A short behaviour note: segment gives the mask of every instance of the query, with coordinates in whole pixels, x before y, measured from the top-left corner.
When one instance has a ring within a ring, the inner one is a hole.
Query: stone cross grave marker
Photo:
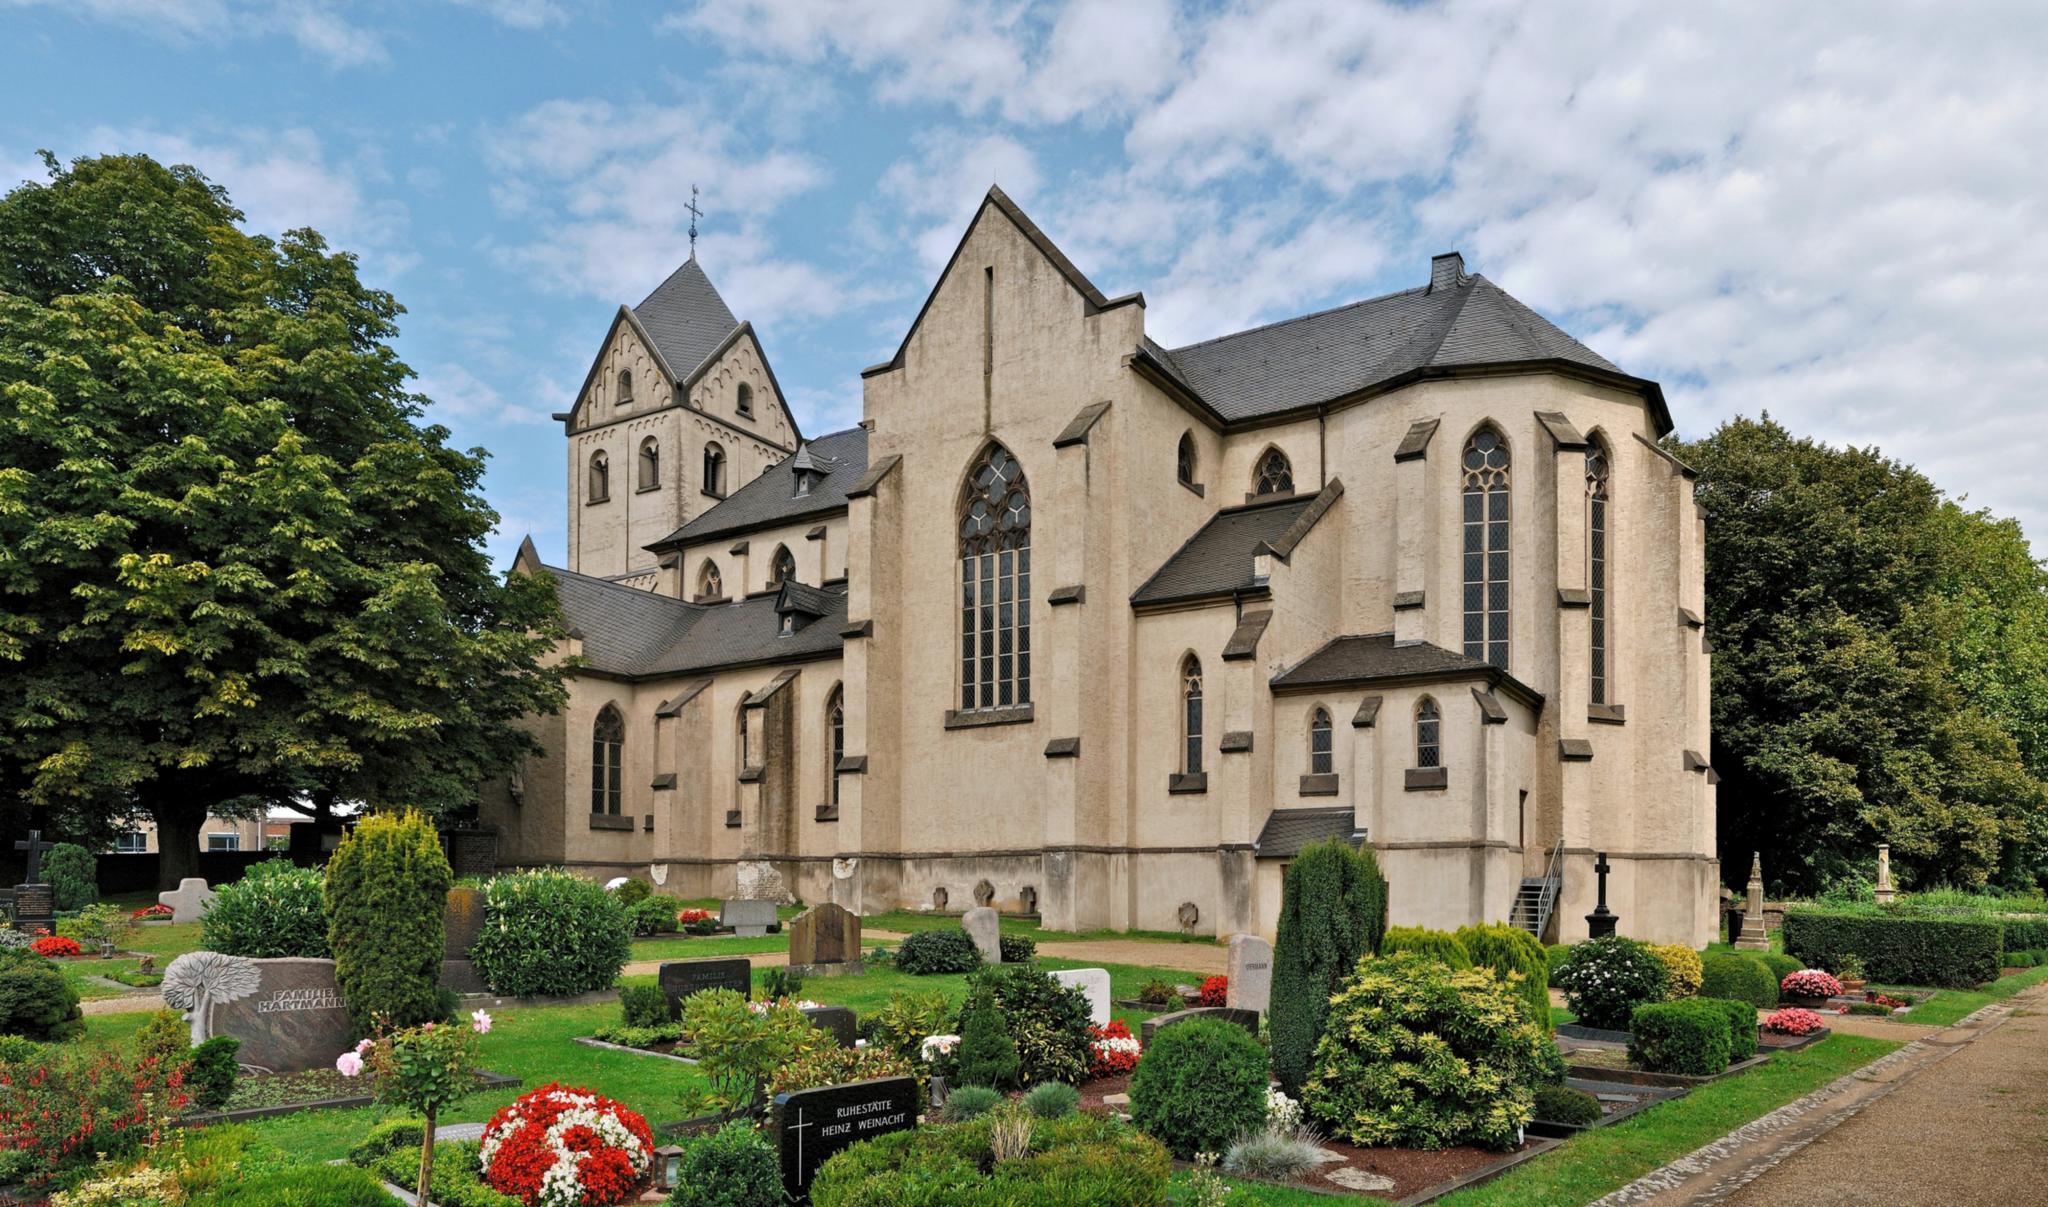
[[[1273,947],[1260,936],[1247,933],[1231,935],[1228,941],[1226,1006],[1264,1013],[1270,1011]]]
[[[40,830],[30,830],[27,840],[14,842],[14,849],[26,852],[26,874],[23,883],[15,887],[13,929],[24,932],[46,931],[54,934],[55,918],[54,888],[40,880],[40,856],[43,851],[53,850],[55,844],[43,842]]]
[[[354,1046],[358,1038],[335,977],[333,960],[305,958],[247,959],[208,951],[183,954],[166,969],[163,989],[166,1002],[188,1011],[194,1043],[225,1034],[240,1041],[236,1062],[246,1069],[269,1074],[329,1067],[340,1053]]]
[[[159,903],[170,907],[174,910],[172,921],[176,923],[197,922],[215,897],[204,878],[187,878],[180,881],[178,889],[159,893]]]
[[[979,951],[984,962],[992,965],[1001,963],[999,916],[992,907],[978,906],[967,911],[962,917],[961,924]]]
[[[801,976],[861,975],[864,969],[861,958],[861,921],[858,915],[836,904],[827,902],[813,907],[790,922],[788,929],[790,937],[789,966]]]
[[[784,1190],[795,1203],[807,1203],[812,1178],[826,1159],[852,1144],[917,1126],[918,1090],[914,1078],[896,1076],[777,1095],[774,1101],[774,1127]]]
[[[679,1016],[682,1002],[694,993],[717,989],[732,989],[746,999],[751,996],[751,962],[743,957],[731,957],[664,962],[658,968],[658,984],[667,998],[671,1019]]]
[[[776,902],[769,900],[736,899],[723,901],[721,911],[721,925],[731,928],[736,936],[757,937],[765,935],[776,922]]]
[[[1099,1027],[1107,1025],[1111,1017],[1111,990],[1109,973],[1100,967],[1068,970],[1055,970],[1050,973],[1054,980],[1063,985],[1081,990],[1087,998],[1092,1024]]]

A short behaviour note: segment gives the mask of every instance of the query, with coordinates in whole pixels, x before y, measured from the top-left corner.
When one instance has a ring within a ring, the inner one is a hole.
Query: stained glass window
[[[1475,433],[1465,447],[1462,462],[1463,546],[1463,650],[1467,656],[1505,668],[1509,665],[1510,536],[1509,451],[1498,433],[1489,426]]]
[[[1019,462],[1000,444],[991,444],[969,474],[962,493],[959,525],[961,570],[961,708],[970,711],[1023,706],[1031,702],[1030,549],[1031,502],[1028,483]]]

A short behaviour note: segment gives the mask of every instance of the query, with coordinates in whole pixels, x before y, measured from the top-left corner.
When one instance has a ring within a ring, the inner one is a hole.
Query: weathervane
[[[697,224],[697,219],[702,216],[702,210],[697,206],[698,188],[694,183],[691,190],[691,199],[685,208],[691,217],[688,232],[690,244],[690,257],[694,259],[696,242],[698,233]]]

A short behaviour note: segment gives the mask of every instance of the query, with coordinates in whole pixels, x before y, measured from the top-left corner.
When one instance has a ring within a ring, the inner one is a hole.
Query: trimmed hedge
[[[1269,1028],[1274,1076],[1288,1095],[1298,1096],[1309,1074],[1324,1027],[1331,997],[1362,959],[1378,952],[1386,923],[1388,886],[1369,847],[1357,850],[1341,840],[1333,839],[1306,846],[1292,863],[1285,879],[1274,950]]]
[[[1550,1002],[1548,994],[1549,964],[1544,946],[1525,930],[1504,924],[1493,923],[1484,925],[1469,925],[1456,932],[1456,938],[1470,956],[1473,965],[1491,968],[1505,982],[1512,982],[1511,974],[1519,973],[1522,979],[1515,986],[1529,1006],[1531,1021],[1547,1032],[1550,1028]]]
[[[207,950],[253,958],[296,957],[325,959],[331,956],[323,870],[315,868],[300,868],[283,858],[266,860],[251,866],[241,879],[221,886],[201,918],[201,945]]]
[[[2016,952],[2048,948],[2048,918],[1997,918],[2001,930],[2003,947],[2006,952]]]
[[[983,963],[979,950],[969,936],[962,930],[931,930],[912,933],[903,941],[894,958],[894,966],[898,971],[913,975],[927,975],[971,972]]]
[[[1694,999],[1723,1010],[1728,1018],[1731,1034],[1731,1063],[1747,1059],[1756,1054],[1759,1048],[1758,1021],[1755,1007],[1746,1002],[1725,999],[1700,998]]]
[[[1703,976],[1699,997],[1741,1001],[1760,1009],[1770,1009],[1778,1004],[1778,979],[1764,962],[1747,954],[1709,954],[1702,959]]]
[[[1630,1018],[1629,1060],[1650,1071],[1707,1077],[1722,1072],[1730,1064],[1732,1047],[1728,1012],[1716,1003],[1699,999],[1683,999],[1676,1001],[1652,1003],[1637,1007]]]
[[[1776,952],[1748,952],[1748,956],[1759,961],[1769,968],[1775,980],[1781,984],[1784,978],[1792,973],[1803,970],[1806,966],[1803,962],[1788,955]]]
[[[1413,952],[1438,961],[1455,971],[1472,967],[1476,961],[1458,937],[1449,932],[1419,927],[1391,927],[1383,937],[1379,951],[1380,956],[1389,956],[1402,952]]]
[[[1961,920],[1878,916],[1834,911],[1795,910],[1788,912],[1783,930],[1786,952],[1814,968],[1835,968],[1843,956],[1854,954],[1863,961],[1868,979],[1880,983],[1966,987],[1999,978],[2004,937],[2000,921],[1991,920]]]

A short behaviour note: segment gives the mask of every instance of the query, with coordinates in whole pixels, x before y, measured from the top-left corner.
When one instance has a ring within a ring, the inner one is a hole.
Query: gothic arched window
[[[643,490],[653,489],[659,485],[660,477],[660,461],[658,440],[649,436],[640,443],[638,456],[639,488]]]
[[[607,501],[609,497],[609,470],[607,454],[601,449],[591,455],[588,467],[588,500],[594,503]]]
[[[768,585],[772,588],[781,586],[785,582],[795,581],[797,572],[794,557],[786,546],[779,546],[771,559]]]
[[[1436,704],[1432,698],[1425,697],[1418,703],[1415,714],[1415,755],[1417,768],[1435,768],[1441,766],[1440,715]]]
[[[1609,458],[1603,446],[1597,440],[1588,446],[1585,456],[1586,499],[1587,511],[1588,583],[1590,601],[1590,656],[1589,660],[1590,702],[1596,706],[1609,703],[1609,655],[1607,571],[1609,560]]]
[[[1498,432],[1489,426],[1476,431],[1467,443],[1462,456],[1463,542],[1463,652],[1468,656],[1505,668],[1509,665],[1510,537],[1509,450]]]
[[[1189,486],[1195,485],[1198,465],[1197,460],[1197,451],[1191,432],[1186,432],[1180,439],[1177,452],[1177,476],[1180,483]]]
[[[702,488],[705,493],[721,497],[725,493],[724,481],[725,457],[722,449],[716,442],[706,444],[703,455],[703,479]]]
[[[1203,692],[1202,669],[1197,657],[1191,653],[1184,658],[1181,669],[1182,711],[1182,771],[1190,776],[1203,773]]]
[[[1000,444],[991,444],[967,476],[960,505],[961,611],[961,698],[963,711],[1023,706],[1031,702],[1030,557],[1031,505],[1028,484],[1019,462]]]
[[[722,578],[716,563],[707,558],[701,568],[698,583],[697,597],[702,598],[722,598]]]
[[[633,388],[633,379],[630,370],[622,370],[618,373],[615,405],[623,406],[632,402],[634,397]]]
[[[1284,494],[1292,493],[1294,489],[1290,461],[1280,449],[1272,448],[1263,455],[1257,467],[1254,491],[1255,495]]]
[[[826,712],[828,761],[826,771],[829,788],[829,802],[836,807],[840,802],[840,785],[838,767],[845,754],[843,690],[835,685],[828,699]]]
[[[1333,774],[1333,733],[1330,715],[1326,709],[1317,707],[1312,714],[1309,729],[1309,773],[1315,775]]]
[[[736,392],[736,407],[739,414],[750,417],[753,413],[753,396],[751,386],[745,383],[739,383]]]
[[[592,741],[591,813],[616,815],[621,812],[623,772],[622,759],[624,732],[623,720],[616,707],[608,704],[600,712],[593,726]]]

